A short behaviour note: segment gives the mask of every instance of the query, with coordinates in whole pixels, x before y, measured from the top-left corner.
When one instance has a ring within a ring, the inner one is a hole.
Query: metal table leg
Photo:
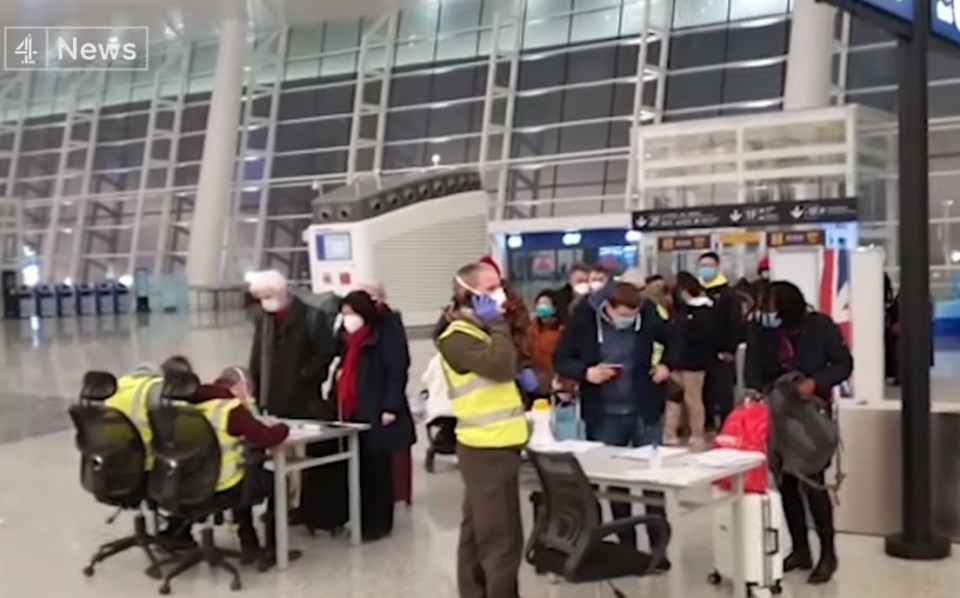
[[[289,534],[288,511],[287,480],[287,459],[285,447],[279,447],[273,452],[274,470],[274,505],[276,562],[278,570],[286,570],[289,566]]]
[[[676,490],[664,491],[664,498],[666,517],[672,529],[672,535],[667,548],[667,556],[671,564],[671,569],[668,574],[669,594],[672,598],[684,598],[683,586],[685,582],[683,562],[682,535],[681,523],[682,517],[679,494]]]
[[[348,470],[349,512],[351,531],[351,543],[358,547],[362,542],[362,519],[360,497],[360,473],[359,450],[359,433],[354,432],[348,436],[347,446],[349,454]]]

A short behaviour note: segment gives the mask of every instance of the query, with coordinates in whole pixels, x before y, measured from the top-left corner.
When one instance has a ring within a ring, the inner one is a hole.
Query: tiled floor
[[[27,325],[7,325],[0,349],[0,374],[4,383],[0,395],[0,598],[122,598],[151,595],[158,585],[143,575],[144,559],[134,552],[109,560],[90,581],[79,573],[96,544],[127,531],[127,519],[109,527],[104,523],[111,511],[96,504],[77,484],[77,459],[63,408],[73,396],[83,371],[94,366],[120,372],[145,359],[159,360],[175,351],[189,356],[203,376],[215,375],[223,365],[244,362],[250,337],[249,327],[239,314],[217,318],[156,317],[146,323],[127,318],[100,322],[92,320],[34,329]],[[305,549],[305,558],[285,574],[245,572],[243,593],[231,594],[225,579],[200,568],[173,586],[176,597],[250,596],[374,598],[455,598],[454,577],[460,483],[454,468],[440,465],[438,473],[429,476],[417,468],[413,508],[400,507],[396,534],[384,542],[355,549],[339,540],[293,532],[295,546]],[[906,563],[884,557],[880,539],[845,536],[840,538],[841,571],[833,585],[816,589],[806,586],[801,577],[787,579],[785,597],[885,598],[920,597],[953,598],[960,595],[960,556],[935,564]],[[729,596],[731,592],[709,587],[704,580],[710,567],[709,526],[704,518],[688,520],[681,530],[688,547],[685,561],[688,583],[684,598]],[[523,598],[570,598],[592,596],[592,590],[548,583],[523,568]],[[664,579],[620,583],[628,597],[667,596]],[[429,356],[429,343],[413,342],[414,373],[419,373]],[[948,355],[938,362],[937,376],[956,375],[957,355]],[[939,379],[935,387],[956,398],[957,381]]]

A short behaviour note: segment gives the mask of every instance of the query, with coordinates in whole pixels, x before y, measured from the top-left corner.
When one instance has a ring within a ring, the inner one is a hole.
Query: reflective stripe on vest
[[[149,408],[159,399],[162,386],[162,378],[151,376],[126,376],[118,380],[118,389],[114,396],[104,402],[106,406],[119,410],[132,422],[137,429],[145,446],[146,454],[145,469],[149,471],[153,468],[154,458],[151,448],[153,434],[148,415]]]
[[[514,381],[497,382],[479,376],[471,372],[462,374],[453,369],[441,354],[442,368],[446,379],[453,412],[458,421],[456,431],[458,441],[467,446],[479,448],[502,448],[520,446],[528,442],[529,428],[525,417],[521,396]],[[490,336],[480,328],[468,322],[456,320],[439,336],[439,340],[459,332],[486,343],[492,342]]]
[[[229,433],[229,415],[234,408],[243,407],[243,402],[239,399],[215,399],[195,405],[207,419],[216,433],[220,447],[221,457],[220,474],[216,488],[217,492],[222,492],[236,486],[244,478],[243,463],[243,443],[242,439]]]

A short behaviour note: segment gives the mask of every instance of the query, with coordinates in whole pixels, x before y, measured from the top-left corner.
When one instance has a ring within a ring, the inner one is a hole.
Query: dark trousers
[[[827,491],[808,484],[794,476],[784,473],[779,486],[782,497],[785,517],[792,540],[793,552],[801,554],[809,554],[810,550],[804,497],[809,508],[821,546],[822,555],[835,555],[833,503]],[[810,479],[817,484],[823,485],[825,480],[824,472]]]
[[[603,414],[587,422],[587,436],[589,440],[601,442],[605,445],[623,447],[637,447],[661,443],[662,431],[660,422],[647,423],[637,415],[609,415]],[[630,502],[615,502],[611,501],[611,513],[615,519],[628,518],[632,516],[632,506]],[[637,547],[637,537],[635,528],[618,534],[622,545]],[[665,516],[663,507],[647,505],[646,510],[647,514]],[[659,539],[655,530],[648,531],[648,537],[651,547],[657,544]],[[662,494],[657,492],[644,492],[644,496],[650,498],[662,498]],[[610,492],[628,492],[627,489],[611,487]]]
[[[704,382],[703,396],[706,415],[706,425],[708,430],[719,430],[726,418],[734,408],[735,403],[736,369],[736,364],[714,360],[707,367]]]
[[[364,536],[383,536],[392,533],[394,519],[393,455],[389,453],[372,452],[361,436],[360,449],[360,474],[362,529]]]
[[[458,585],[460,598],[518,598],[518,575],[523,553],[523,533],[519,494],[519,471],[521,460],[519,449],[477,449],[458,445],[458,466],[464,485],[463,515],[458,550]]]

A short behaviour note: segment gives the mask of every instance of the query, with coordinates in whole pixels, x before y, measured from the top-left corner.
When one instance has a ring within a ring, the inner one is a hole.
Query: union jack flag
[[[850,252],[845,249],[824,249],[823,254],[823,263],[820,292],[820,311],[830,316],[840,328],[848,346],[852,346],[852,331],[850,263]],[[841,387],[841,396],[850,396],[851,390],[848,383]]]

